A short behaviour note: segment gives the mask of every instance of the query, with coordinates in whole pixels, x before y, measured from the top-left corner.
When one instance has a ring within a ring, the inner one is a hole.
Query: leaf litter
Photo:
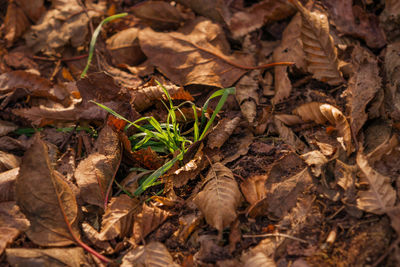
[[[0,262],[7,265],[91,266],[105,262],[127,266],[339,266],[395,266],[399,264],[399,221],[400,161],[399,138],[400,122],[399,89],[399,4],[395,1],[298,1],[191,1],[55,1],[51,2],[14,0],[3,4],[0,50]],[[94,29],[102,19],[124,12],[130,15],[103,25],[91,52],[87,49]],[[93,61],[85,78],[80,78],[89,55]]]

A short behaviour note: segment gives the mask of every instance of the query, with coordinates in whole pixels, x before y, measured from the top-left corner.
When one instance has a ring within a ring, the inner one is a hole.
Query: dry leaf
[[[280,138],[282,138],[284,142],[290,146],[294,149],[298,151],[303,151],[307,148],[306,144],[302,141],[300,139],[296,134],[281,121],[276,117],[278,116],[274,116],[274,124],[279,134]]]
[[[267,256],[263,253],[262,252],[258,252],[253,256],[248,258],[244,263],[243,267],[263,266],[274,267],[276,267],[276,265],[275,261],[271,258]]]
[[[245,35],[255,30],[261,28],[264,24],[273,23],[271,22],[282,20],[294,14],[295,10],[287,1],[283,0],[263,0],[242,11],[237,12],[233,14],[229,21],[229,28],[234,38],[237,38]]]
[[[140,246],[130,251],[122,258],[122,262],[121,267],[140,266],[162,267],[166,266],[171,267],[178,267],[179,265],[173,262],[173,258],[172,257],[165,246],[161,243],[157,242],[152,242],[144,246]]]
[[[222,162],[222,164],[226,164],[231,162],[237,159],[242,156],[246,155],[247,154],[254,139],[254,136],[252,132],[248,131],[246,131],[244,136],[238,139],[238,146],[234,154],[226,157],[224,159]]]
[[[316,102],[311,102],[302,105],[295,109],[293,113],[300,116],[302,120],[306,122],[313,121],[319,124],[323,124],[328,121],[332,125],[333,125],[338,132],[339,137],[343,138],[343,142],[348,155],[350,155],[354,150],[352,142],[352,138],[350,126],[346,118],[339,109],[329,104],[324,104]]]
[[[201,15],[209,18],[216,22],[221,24],[225,24],[229,19],[231,15],[229,9],[224,0],[205,0],[201,1],[193,0],[177,0],[176,2],[184,5],[189,7],[195,12]]]
[[[315,150],[304,154],[300,156],[306,163],[310,168],[312,173],[318,178],[321,174],[323,170],[322,170],[324,166],[328,161],[328,160],[320,151],[316,150]]]
[[[21,160],[20,157],[15,156],[15,155],[0,151],[0,172],[3,172],[11,169],[18,168],[20,165]]]
[[[379,173],[370,167],[368,163],[367,159],[360,151],[357,155],[357,164],[361,173],[360,181],[366,181],[369,185],[369,189],[365,191],[359,191],[358,195],[359,197],[357,200],[357,207],[365,211],[377,214],[382,214],[386,213],[387,209],[393,207],[396,201],[396,192],[391,185],[390,178]]]
[[[386,140],[381,144],[374,149],[374,150],[367,154],[368,161],[372,164],[382,159],[383,156],[391,153],[393,149],[395,149],[399,144],[398,136],[395,133],[390,139]]]
[[[10,122],[6,121],[0,120],[0,136],[2,136],[6,135],[11,132],[16,131],[14,130],[18,129],[18,126]]]
[[[237,183],[234,178],[232,171],[220,163],[216,163],[210,166],[210,169],[204,182],[202,190],[198,193],[194,199],[194,203],[202,212],[205,216],[207,223],[218,230],[221,235],[223,230],[223,229],[229,225],[237,217],[236,210],[240,202],[240,192]]]
[[[348,165],[337,159],[336,161],[334,173],[337,183],[344,191],[344,197],[342,200],[344,203],[353,204],[355,200],[356,196],[356,190],[355,185],[357,168],[356,166]]]
[[[114,250],[111,245],[109,241],[104,241],[100,240],[99,235],[101,235],[97,232],[98,231],[92,227],[89,223],[85,222],[84,221],[81,225],[82,230],[83,234],[91,244],[104,251],[105,253],[110,254],[114,253]]]
[[[217,126],[213,130],[209,135],[208,133],[208,141],[207,143],[208,147],[212,149],[216,148],[220,149],[225,142],[226,142],[238,125],[240,121],[240,117],[236,117],[231,120],[224,118],[218,122]]]
[[[143,207],[141,212],[135,215],[134,223],[133,228],[133,238],[136,244],[140,243],[146,236],[156,229],[171,216],[171,213],[161,209],[154,206],[149,206],[143,202]]]
[[[398,26],[400,21],[400,2],[396,0],[385,0],[385,7],[379,18],[381,23],[380,22],[380,26],[384,29],[387,36],[390,41],[394,41],[399,36],[400,32],[400,30]]]
[[[323,0],[322,2],[327,8],[331,19],[333,19],[336,27],[340,32],[365,40],[368,47],[375,48],[381,48],[386,44],[385,35],[377,18],[374,13],[368,13],[361,7],[357,5],[353,5],[353,0],[343,0],[335,1]],[[386,9],[387,2],[385,6]]]
[[[265,215],[265,211],[267,210],[268,204],[266,201],[266,193],[265,182],[268,177],[264,175],[255,175],[257,176],[252,176],[248,178],[243,182],[240,185],[241,190],[246,200],[251,204],[247,210],[247,213],[249,216],[254,218],[260,215]]]
[[[8,263],[12,266],[50,266],[61,267],[68,266],[72,267],[91,266],[94,262],[89,262],[82,248],[76,247],[74,248],[59,248],[39,249],[17,248],[12,248],[6,249],[6,254]]]
[[[120,31],[106,40],[107,48],[112,56],[112,60],[115,65],[124,64],[134,66],[140,63],[145,60],[145,57],[139,46],[139,41],[137,37],[139,29],[137,28],[131,28],[124,30]]]
[[[242,67],[246,65],[252,65],[251,59],[247,56],[230,55],[230,49],[221,27],[204,18],[200,18],[192,21],[183,27],[177,32],[162,33],[153,31],[149,28],[144,29],[139,32],[139,39],[142,50],[150,61],[154,65],[173,82],[180,85],[199,84],[221,87],[229,87],[243,75],[247,70]]]
[[[90,19],[103,15],[105,8],[105,2],[102,1],[97,4],[90,2],[86,3],[87,9],[86,13],[81,5],[76,1],[71,1],[63,0],[55,2],[52,9],[48,10],[44,16],[39,20],[37,25],[32,26],[30,30],[24,35],[28,47],[33,49],[34,53],[41,52],[48,55],[55,55],[57,50],[58,49],[69,43],[74,47],[80,47],[86,39],[89,32],[88,25]]]
[[[105,211],[105,214],[103,215],[101,231],[98,239],[102,241],[107,240],[111,240],[118,237],[123,238],[131,234],[133,223],[133,214],[136,210],[139,205],[138,199],[132,199],[124,194],[117,197],[112,198]]]
[[[20,233],[20,231],[19,230],[15,228],[5,227],[0,226],[0,252],[2,255],[6,247],[10,244],[17,238]]]
[[[14,189],[15,182],[19,172],[19,168],[16,168],[0,173],[0,202],[7,201],[13,201],[15,200]]]
[[[243,76],[236,84],[236,92],[235,96],[240,106],[243,115],[250,124],[254,124],[257,113],[257,106],[259,102],[258,89],[258,83],[257,79],[260,74],[260,70],[254,70],[248,74]]]
[[[74,244],[74,237],[79,238],[78,221],[78,208],[74,194],[66,182],[54,171],[48,155],[48,149],[46,144],[41,140],[39,135],[36,134],[34,143],[25,153],[22,161],[19,174],[16,183],[16,200],[21,210],[29,220],[31,224],[26,233],[30,239],[35,243],[42,246],[65,246]]]
[[[386,49],[385,60],[384,59],[387,81],[386,88],[387,86],[388,96],[385,97],[388,103],[389,111],[391,111],[391,116],[397,120],[400,120],[400,94],[398,90],[400,83],[400,42],[395,42],[395,43],[388,45]]]
[[[283,100],[289,97],[292,89],[292,86],[287,73],[287,67],[285,66],[277,66],[274,71],[275,89],[275,94],[271,101],[272,104],[275,105],[279,103]]]
[[[184,20],[181,14],[176,7],[173,6],[169,3],[161,1],[147,1],[136,5],[131,8],[130,10],[133,14],[154,29],[162,31],[165,30],[177,29]]]
[[[85,159],[80,162],[74,174],[76,181],[80,189],[80,197],[87,203],[92,204],[104,208],[107,203],[108,196],[110,195],[111,184],[121,161],[121,146],[119,141],[118,134],[114,132],[110,126],[106,125],[99,134],[99,136],[96,142],[95,147],[97,151],[91,154]]]
[[[347,97],[347,106],[350,110],[350,121],[351,129],[356,137],[361,128],[368,118],[367,110],[367,106],[381,88],[381,78],[379,75],[379,69],[377,60],[373,54],[357,45],[353,51],[352,56],[352,61],[355,66],[354,68],[354,72],[349,81],[348,87],[345,93]]]
[[[294,4],[301,14],[302,20],[301,37],[303,44],[303,49],[306,55],[307,67],[308,72],[312,73],[314,78],[323,82],[325,82],[331,85],[338,85],[344,82],[341,72],[339,70],[339,64],[336,47],[335,47],[333,39],[329,33],[329,24],[326,15],[318,12],[311,12],[301,5],[301,3],[297,0],[289,0]]]

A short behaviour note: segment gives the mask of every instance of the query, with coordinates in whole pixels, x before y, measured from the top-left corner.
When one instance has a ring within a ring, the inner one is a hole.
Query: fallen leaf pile
[[[348,266],[400,266],[400,3],[395,0],[374,1],[236,0],[178,0],[174,1],[8,0],[0,3],[0,266]],[[182,147],[174,151],[170,145],[148,138],[148,132],[158,128],[169,137],[186,138]],[[81,77],[89,56],[89,46],[96,28],[105,18],[126,12],[126,16],[103,24],[96,41],[92,60],[88,73]],[[235,95],[229,95],[207,132],[198,134],[219,107],[215,91],[235,86]],[[161,171],[168,162],[170,167],[148,187],[142,185],[148,176]],[[153,129],[143,122],[152,121]],[[113,110],[113,115],[100,106]],[[178,108],[168,112],[170,105]]]

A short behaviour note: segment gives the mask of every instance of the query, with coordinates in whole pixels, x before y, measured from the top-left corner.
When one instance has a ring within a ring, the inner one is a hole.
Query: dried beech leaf
[[[348,165],[337,159],[336,161],[334,173],[337,183],[344,191],[344,196],[342,200],[344,203],[348,203],[352,204],[355,202],[356,194],[356,190],[355,186],[356,178],[357,167],[356,166]]]
[[[246,200],[251,204],[247,210],[247,215],[254,218],[260,215],[265,215],[265,211],[267,210],[268,206],[266,199],[266,194],[267,192],[265,186],[265,182],[268,177],[265,175],[255,175],[257,176],[252,176],[248,178],[242,183],[240,185],[241,190]]]
[[[17,38],[21,36],[24,32],[30,25],[29,19],[28,19],[23,10],[18,4],[19,1],[13,2],[9,2],[5,19],[4,20],[4,38],[7,42],[7,46],[10,47]]]
[[[173,82],[180,85],[199,84],[220,87],[229,87],[241,77],[247,70],[241,67],[252,65],[252,59],[246,55],[230,55],[230,48],[221,27],[203,18],[199,18],[188,23],[177,32],[162,33],[153,31],[149,28],[142,29],[139,33],[139,39],[142,50],[150,61],[154,65]]]
[[[240,202],[241,195],[237,183],[234,178],[232,171],[220,163],[216,163],[211,166],[206,178],[205,179],[202,190],[198,193],[194,199],[194,203],[202,212],[205,216],[207,223],[218,230],[221,235],[223,230],[223,229],[237,218],[236,210]]]
[[[217,125],[209,135],[208,133],[208,145],[211,149],[216,148],[220,149],[222,145],[226,142],[238,125],[240,121],[240,117],[236,117],[231,120],[225,118],[219,121]]]
[[[283,123],[288,126],[292,126],[298,124],[300,124],[304,122],[299,116],[290,114],[276,114],[274,117]]]
[[[254,136],[252,132],[248,131],[246,131],[245,136],[238,139],[238,148],[234,151],[237,151],[232,155],[225,157],[223,161],[222,160],[222,164],[226,164],[231,162],[237,159],[242,156],[247,154],[250,148],[250,146],[254,139]]]
[[[78,208],[75,197],[71,189],[65,181],[54,171],[49,158],[47,145],[41,140],[39,135],[36,135],[32,146],[26,151],[22,161],[19,174],[16,183],[16,195],[17,203],[22,211],[29,220],[31,224],[26,233],[30,239],[35,243],[42,246],[65,246],[74,244],[74,237],[79,238],[78,221]]]
[[[284,142],[290,146],[294,149],[298,151],[302,151],[306,149],[307,148],[306,144],[302,141],[300,139],[296,134],[281,121],[275,116],[274,117],[274,123],[277,130],[279,134],[280,138],[282,138]]]
[[[81,225],[82,230],[83,234],[91,244],[104,251],[105,253],[110,254],[114,253],[114,249],[111,246],[109,241],[104,241],[100,240],[99,235],[101,235],[97,232],[98,231],[92,227],[89,223],[85,222],[84,221]]]
[[[8,134],[8,133],[12,132],[17,129],[18,129],[18,126],[10,122],[6,121],[0,120],[0,136],[3,136]]]
[[[384,142],[380,145],[375,148],[374,150],[367,154],[368,161],[372,164],[382,159],[382,156],[386,154],[390,154],[391,151],[397,147],[398,147],[399,143],[398,137],[395,133],[390,139]]]
[[[121,146],[119,141],[118,134],[114,132],[110,126],[106,125],[99,134],[99,136],[96,142],[95,147],[97,151],[91,154],[85,159],[80,162],[74,174],[76,181],[80,189],[80,197],[87,203],[92,204],[104,208],[107,200],[107,194],[111,194],[108,191],[121,161]]]
[[[257,113],[257,105],[259,102],[259,97],[257,92],[258,90],[258,82],[257,80],[260,75],[260,70],[254,70],[248,74],[243,76],[236,84],[236,94],[235,96],[240,106],[243,115],[250,124],[254,124]]]
[[[89,266],[95,263],[89,262],[82,248],[77,247],[73,248],[60,248],[38,249],[16,248],[12,248],[6,249],[7,262],[13,266],[49,266],[62,267],[67,266],[74,267]]]
[[[385,59],[384,61],[387,80],[387,84],[386,85],[389,97],[384,97],[387,99],[389,111],[391,111],[391,116],[397,120],[400,120],[400,93],[398,89],[400,85],[400,41],[388,45],[386,49]]]
[[[282,20],[294,14],[295,10],[287,1],[283,0],[263,0],[242,11],[237,12],[233,14],[229,21],[229,28],[234,38],[237,38],[245,35],[261,27],[265,24],[270,23],[277,21]]]
[[[352,56],[354,66],[354,73],[350,78],[347,90],[345,92],[346,96],[347,106],[350,110],[350,122],[351,128],[355,136],[356,136],[361,128],[368,118],[367,109],[366,111],[367,106],[381,88],[381,78],[379,75],[379,69],[376,57],[371,53],[357,45],[353,51]]]
[[[14,192],[14,188],[15,182],[19,172],[19,168],[15,168],[10,170],[0,173],[0,202],[7,201],[14,201],[15,199]]]
[[[15,156],[15,155],[0,151],[0,172],[3,172],[11,169],[18,168],[20,165],[21,161],[20,157]]]
[[[145,60],[145,57],[139,46],[139,41],[137,37],[139,29],[137,28],[130,28],[125,30],[120,31],[112,36],[106,41],[107,47],[112,57],[112,60],[115,65],[124,64],[130,65],[132,66],[136,65]]]
[[[163,210],[155,206],[149,206],[143,202],[143,207],[141,212],[135,215],[134,223],[133,228],[133,238],[135,243],[139,243],[149,234],[160,226],[171,214],[170,212]]]
[[[357,153],[357,164],[361,173],[360,179],[363,181],[368,182],[369,186],[369,189],[365,191],[359,191],[358,195],[359,197],[357,200],[357,207],[368,212],[376,214],[384,214],[388,208],[393,207],[396,201],[396,192],[391,185],[390,181],[390,177],[385,176],[379,173],[370,167],[368,163],[367,158],[361,153]]]
[[[380,22],[380,26],[384,29],[386,34],[388,38],[388,40],[393,41],[399,36],[400,32],[400,30],[398,26],[400,21],[400,2],[396,0],[386,0],[385,3],[385,7],[379,18],[381,23]]]
[[[86,13],[84,9],[78,2],[64,1],[58,1],[53,7],[53,9],[48,10],[40,20],[37,25],[32,26],[28,32],[24,35],[27,45],[36,53],[40,51],[49,55],[55,55],[57,49],[58,49],[69,43],[74,47],[77,47],[83,44],[89,32],[88,25],[90,19],[101,16],[105,10],[105,3],[101,2],[97,4],[90,2],[86,3],[87,11]]]
[[[138,112],[140,112],[152,106],[156,100],[164,100],[165,94],[161,86],[157,85],[146,85],[139,88],[132,92],[133,105]],[[186,91],[181,87],[179,87],[173,84],[163,85],[172,99],[194,101],[194,98]]]
[[[162,166],[163,164],[163,158],[158,155],[154,150],[153,151],[149,145],[149,147],[134,151],[132,151],[131,146],[129,139],[126,139],[129,141],[129,145],[128,149],[129,157],[135,161],[135,163],[139,164],[139,165],[151,170],[155,170]]]
[[[324,166],[328,161],[328,160],[320,151],[316,150],[312,151],[311,151],[300,156],[306,163],[309,167],[310,165],[311,172],[317,177],[319,177],[321,174],[323,170],[322,169]]]
[[[111,240],[117,237],[123,238],[131,234],[131,230],[133,225],[133,214],[136,210],[139,205],[139,199],[132,199],[124,194],[117,197],[112,198],[105,211],[105,214],[103,215],[101,231],[98,239],[102,241],[107,240]]]
[[[331,85],[338,85],[344,82],[341,72],[339,70],[339,64],[336,47],[335,47],[333,39],[329,33],[329,23],[326,15],[318,12],[311,12],[304,7],[302,5],[298,0],[290,0],[297,8],[301,14],[302,20],[301,37],[303,44],[303,49],[306,55],[307,67],[308,72],[312,73],[314,78],[323,82],[325,82]]]
[[[285,66],[279,66],[275,67],[274,75],[275,85],[275,94],[271,101],[274,105],[278,104],[279,103],[283,100],[289,97],[292,89],[292,86],[287,73],[287,67]]]
[[[156,242],[152,242],[144,246],[140,246],[130,251],[122,258],[122,262],[121,267],[139,266],[158,267],[162,267],[166,266],[171,267],[178,267],[179,265],[174,262],[172,257],[166,247],[162,243]]]
[[[227,5],[224,0],[206,0],[200,1],[194,0],[177,0],[176,2],[184,5],[188,7],[198,14],[202,16],[207,17],[218,23],[225,24],[229,19],[231,14]]]
[[[264,253],[258,252],[253,256],[248,258],[244,263],[243,267],[263,266],[274,267],[276,267],[276,265],[275,261],[271,258],[265,255]]]
[[[169,3],[161,1],[147,1],[134,6],[130,10],[133,14],[154,29],[162,31],[165,30],[177,29],[184,20],[181,14],[176,7],[173,6]]]
[[[338,136],[342,137],[344,145],[348,156],[352,153],[354,149],[352,142],[352,138],[350,126],[346,118],[340,110],[333,106],[329,104],[324,104],[316,102],[311,102],[302,105],[294,110],[293,113],[300,116],[305,122],[313,121],[319,124],[323,124],[328,121],[332,125],[333,125],[338,132]]]

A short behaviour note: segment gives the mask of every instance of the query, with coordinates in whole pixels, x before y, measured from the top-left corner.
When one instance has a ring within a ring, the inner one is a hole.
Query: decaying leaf
[[[144,61],[145,57],[139,46],[139,41],[137,37],[139,29],[137,28],[128,28],[130,29],[123,30],[110,37],[106,42],[107,44],[107,48],[112,56],[112,60],[115,65],[124,64],[134,66],[138,64],[143,61]]]
[[[397,120],[400,120],[400,94],[399,90],[400,82],[400,63],[399,65],[400,59],[400,42],[395,42],[387,46],[386,50],[385,59],[385,66],[386,76],[388,80],[386,85],[388,90],[389,97],[387,97],[388,105],[391,112],[391,116]]]
[[[377,146],[374,150],[367,154],[368,161],[372,164],[382,159],[383,155],[388,154],[399,145],[399,139],[398,137],[395,133],[391,138],[381,143],[381,145]]]
[[[216,163],[211,166],[203,185],[202,189],[194,199],[194,203],[202,212],[205,216],[207,223],[218,230],[221,235],[223,230],[223,229],[229,225],[237,217],[236,210],[240,202],[241,195],[237,183],[234,178],[232,171],[220,163]]]
[[[111,240],[117,237],[123,238],[124,237],[131,234],[131,230],[133,225],[133,214],[136,210],[139,205],[138,199],[132,199],[124,194],[117,197],[112,198],[105,211],[105,214],[103,215],[101,231],[99,235],[99,239],[103,241],[106,240]]]
[[[286,143],[294,149],[298,151],[302,151],[306,149],[307,148],[306,144],[302,141],[301,141],[299,137],[279,119],[275,116],[274,117],[274,123],[279,135],[283,140]]]
[[[337,131],[339,137],[343,138],[343,142],[348,155],[350,155],[353,151],[352,136],[350,126],[346,118],[339,109],[329,104],[324,104],[316,102],[311,102],[302,105],[295,109],[293,113],[300,116],[304,122],[313,121],[319,124],[323,124],[327,122],[334,126]]]
[[[247,258],[245,262],[244,263],[243,267],[261,266],[276,267],[276,264],[273,259],[267,256],[263,253],[261,252],[259,252],[257,253],[251,257]]]
[[[14,192],[14,188],[15,182],[19,172],[19,168],[15,168],[1,173],[0,176],[0,202],[7,201],[14,201],[15,199]]]
[[[134,6],[130,10],[133,14],[154,29],[162,31],[163,30],[169,30],[178,28],[184,20],[177,8],[173,6],[169,3],[161,1],[147,1]]]
[[[14,248],[6,249],[7,262],[13,266],[51,266],[60,267],[69,266],[74,267],[89,266],[95,263],[88,261],[85,254],[83,249],[78,247],[73,248],[60,248],[38,249]]]
[[[3,172],[11,169],[18,168],[20,165],[21,161],[20,157],[15,156],[15,155],[0,151],[0,172]]]
[[[380,26],[384,29],[387,36],[390,41],[394,41],[399,36],[400,32],[400,30],[398,26],[400,23],[400,3],[396,0],[385,0],[385,7],[379,18],[381,23],[380,22]]]
[[[211,149],[216,148],[220,148],[228,139],[238,125],[240,121],[240,117],[236,117],[231,120],[225,118],[219,121],[217,125],[209,135],[208,133],[208,145]]]
[[[101,131],[95,145],[96,151],[80,162],[74,174],[76,181],[80,189],[80,197],[87,203],[99,206],[104,208],[109,194],[110,194],[111,185],[121,160],[121,146],[119,141],[118,134],[113,131],[111,127],[107,125]]]
[[[201,17],[190,22],[177,32],[172,32],[166,33],[156,32],[149,28],[144,29],[139,32],[140,45],[143,51],[150,61],[154,65],[173,82],[180,85],[199,84],[221,87],[229,87],[247,71],[241,67],[252,65],[251,59],[248,56],[230,55],[229,46],[221,27]]]
[[[236,92],[235,96],[240,106],[243,115],[250,124],[254,124],[257,113],[257,105],[259,104],[258,87],[257,76],[261,75],[259,70],[254,70],[248,74],[243,76],[236,84]]]
[[[14,130],[18,129],[18,126],[13,123],[6,121],[0,120],[0,136],[3,136],[8,134],[9,133],[14,131]]]
[[[229,28],[234,38],[237,38],[245,35],[261,27],[265,24],[270,23],[277,21],[282,20],[292,15],[295,11],[293,7],[285,0],[265,0],[255,4],[248,8],[242,11],[237,12],[233,14],[229,21]]]
[[[337,159],[336,161],[334,173],[337,183],[344,191],[344,196],[342,200],[345,203],[349,203],[353,204],[355,200],[356,194],[356,190],[355,186],[356,178],[357,167],[355,166],[346,164],[341,161]]]
[[[152,242],[144,246],[140,246],[130,251],[122,258],[122,262],[121,267],[136,266],[148,266],[161,267],[165,266],[172,267],[178,267],[179,265],[174,262],[172,257],[166,247],[162,243],[156,242]]]
[[[98,17],[104,13],[105,7],[105,2],[101,1],[97,4],[90,2],[86,3],[87,7],[87,13],[85,12],[83,7],[76,1],[72,1],[59,0],[53,5],[53,9],[47,11],[45,15],[39,20],[37,25],[32,26],[30,30],[24,36],[28,46],[32,48],[35,53],[40,51],[49,55],[54,55],[59,48],[70,42],[73,47],[77,47],[83,44],[89,32],[88,25],[90,19],[93,18]]]
[[[238,143],[238,147],[234,154],[226,157],[225,158],[222,162],[222,164],[226,164],[231,162],[239,158],[239,157],[247,154],[250,148],[250,146],[254,139],[254,136],[252,132],[248,131],[246,131],[244,137],[239,138]]]
[[[332,85],[338,85],[344,82],[341,72],[339,70],[339,63],[337,55],[337,51],[332,37],[329,32],[329,24],[326,15],[318,12],[311,12],[304,7],[302,5],[298,0],[290,0],[296,7],[301,14],[302,19],[301,38],[303,43],[303,47],[306,57],[308,71],[313,74],[313,78]]]
[[[353,51],[352,55],[353,63],[355,66],[354,72],[349,81],[348,87],[345,93],[347,96],[347,105],[350,110],[350,122],[351,128],[355,136],[356,136],[368,117],[367,111],[366,109],[369,102],[373,99],[375,95],[381,88],[381,78],[379,75],[379,69],[377,59],[369,52],[357,45]]]
[[[209,18],[216,22],[223,24],[224,24],[229,20],[230,16],[231,15],[228,7],[225,1],[223,0],[204,0],[200,2],[196,0],[177,0],[176,2],[180,3],[190,8],[195,12],[201,15]]]
[[[306,163],[309,167],[310,165],[311,172],[317,177],[321,176],[322,171],[323,166],[324,168],[324,164],[328,162],[328,160],[320,151],[316,150],[312,151],[311,151],[300,156]]]
[[[241,191],[246,200],[252,205],[248,209],[247,214],[252,217],[256,217],[256,216],[264,214],[267,209],[268,204],[265,200],[267,192],[265,186],[265,182],[268,177],[265,175],[255,175],[257,176],[252,176],[248,178],[240,184]]]
[[[133,228],[133,237],[134,241],[138,244],[149,234],[160,226],[171,214],[170,212],[166,211],[155,206],[149,206],[145,203],[143,203],[143,207],[141,212],[135,215],[135,218]]]
[[[89,242],[96,247],[103,250],[104,252],[108,254],[112,254],[114,251],[109,241],[104,241],[100,240],[99,233],[93,226],[86,222],[83,222],[81,225],[82,233]]]
[[[390,181],[390,177],[385,176],[379,173],[370,167],[368,163],[367,159],[360,151],[357,155],[357,165],[360,171],[360,180],[365,181],[369,184],[369,189],[365,191],[359,191],[358,195],[357,204],[358,208],[372,213],[379,214],[384,214],[388,208],[393,207],[396,201],[396,192],[391,185]]]
[[[46,144],[41,140],[39,135],[36,134],[34,144],[25,153],[21,165],[19,174],[16,183],[16,200],[21,210],[29,220],[31,224],[26,233],[31,240],[35,243],[42,246],[64,246],[74,244],[74,239],[79,237],[78,222],[78,208],[74,194],[68,185],[59,174],[54,171],[48,155],[48,149]]]

